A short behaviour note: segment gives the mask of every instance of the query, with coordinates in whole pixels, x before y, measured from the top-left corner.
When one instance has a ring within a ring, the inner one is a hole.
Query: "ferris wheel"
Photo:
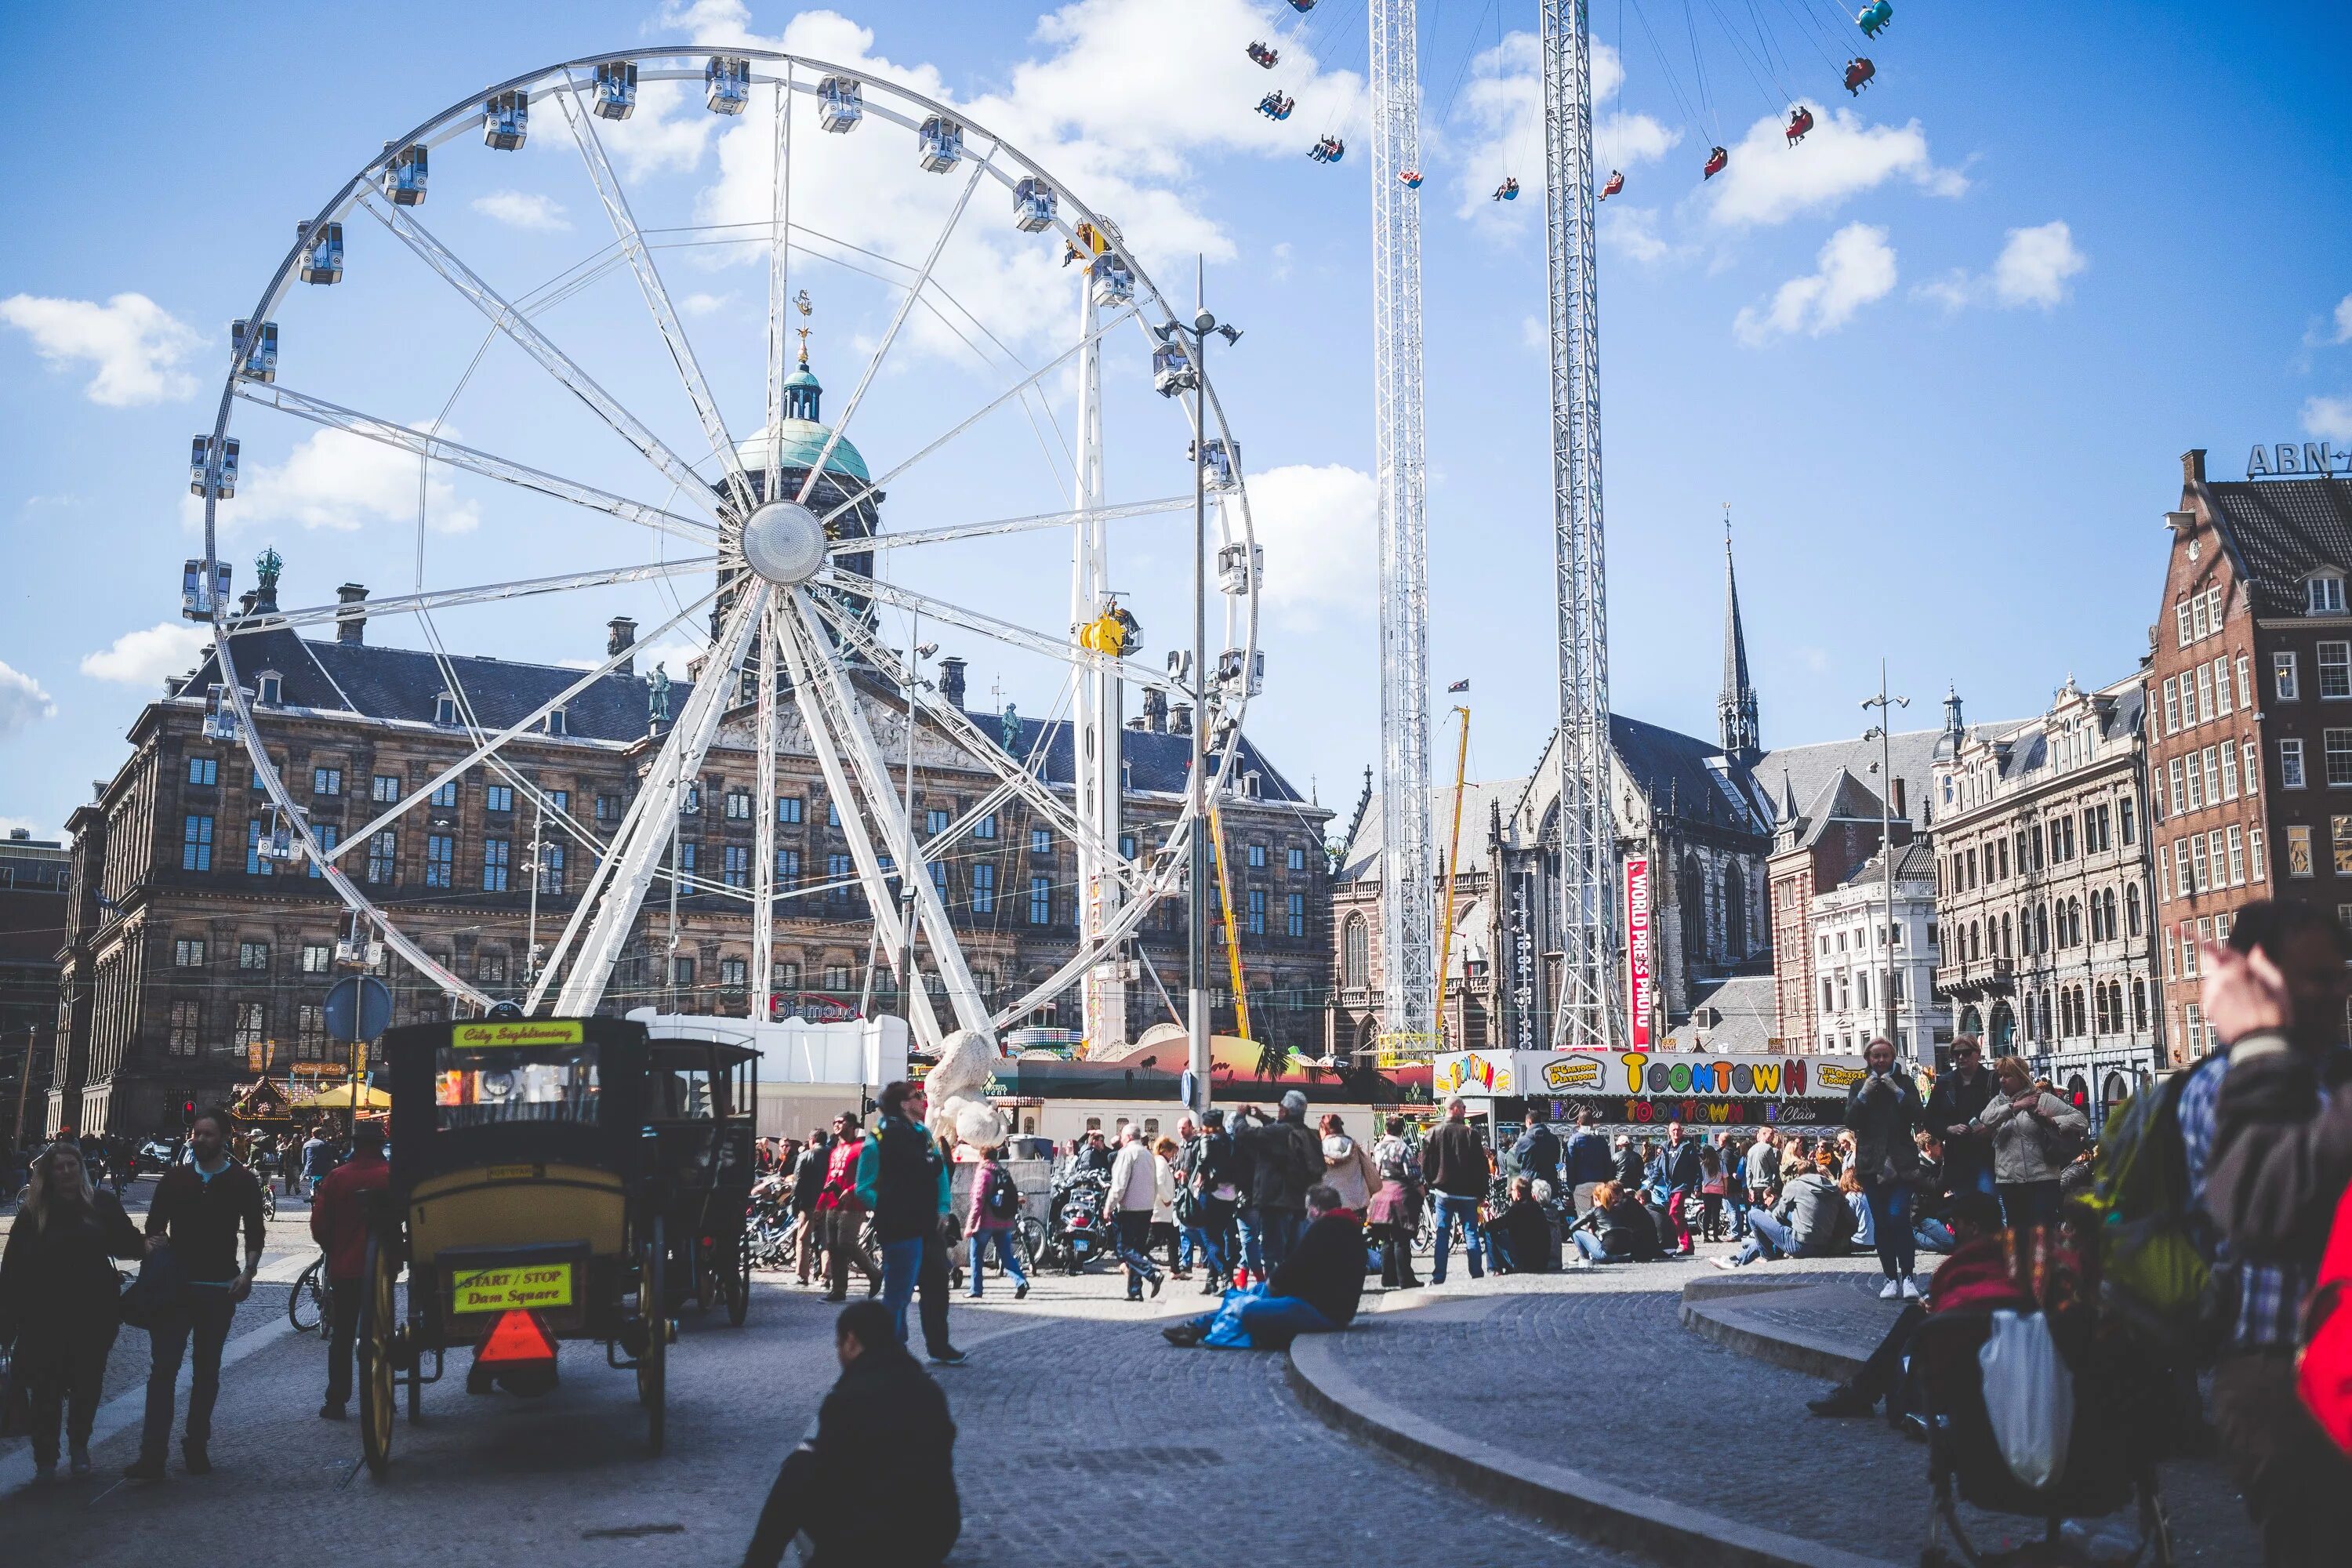
[[[925,985],[902,973],[919,1044],[960,1028],[990,1034],[1083,984],[1088,1016],[1122,1000],[1118,958],[1153,905],[1182,886],[1200,798],[1227,788],[1263,667],[1255,640],[1261,563],[1234,437],[1177,319],[1118,227],[1036,161],[961,111],[866,71],[753,48],[685,47],[627,50],[546,67],[471,95],[389,142],[310,216],[241,321],[212,431],[194,439],[190,488],[202,498],[205,555],[184,574],[183,614],[212,626],[221,681],[206,725],[249,753],[282,856],[320,876],[350,910],[354,944],[381,941],[459,1005],[593,1012],[656,884],[742,901],[751,920],[750,1016],[771,1016],[775,915],[804,889],[778,879],[777,753],[814,758],[884,955],[928,949],[946,1017]],[[237,487],[320,435],[415,471],[414,592],[373,600],[372,616],[412,616],[449,689],[443,700],[465,753],[337,837],[315,831],[263,742],[239,647],[255,635],[335,625],[348,604],[260,612],[230,604],[221,532],[236,525]],[[499,996],[425,952],[395,900],[354,869],[370,839],[476,770],[540,807],[593,869],[524,992]],[[1076,941],[1065,963],[990,998],[973,980],[933,872],[1015,805],[1076,847]],[[513,753],[557,732],[563,710],[667,637],[700,637],[698,675],[638,757],[637,790],[613,821],[556,807]],[[467,614],[527,617],[537,606],[660,594],[652,628],[525,712],[486,714],[447,653]],[[1190,705],[1206,742],[1205,782],[1130,839],[1120,835],[1122,695],[1133,685]],[[677,825],[720,728],[755,737],[758,837],[746,878],[695,876],[676,858]],[[947,638],[1068,719],[1059,777],[1039,729],[972,714],[922,672],[926,635]],[[534,281],[511,233],[467,215],[570,211],[544,196],[498,208],[516,174],[569,181],[583,228],[609,226],[613,240]],[[714,139],[729,184],[678,193],[662,148],[631,140],[642,94],[668,136]],[[983,774],[986,790],[950,816],[911,811],[915,740]],[[804,321],[850,321],[861,365],[846,398],[822,411]],[[686,329],[711,296],[673,289],[761,274],[765,299],[735,331]],[[1222,638],[1154,666],[1139,647],[1142,624],[1192,635],[1197,580]],[[583,323],[581,300],[614,307]]]

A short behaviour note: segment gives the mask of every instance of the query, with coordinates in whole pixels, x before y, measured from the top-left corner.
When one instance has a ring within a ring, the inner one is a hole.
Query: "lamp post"
[[[1877,709],[1879,721],[1865,732],[1864,740],[1876,739],[1881,742],[1880,793],[1882,804],[1883,903],[1885,927],[1880,942],[1885,954],[1885,967],[1879,977],[1886,1040],[1900,1052],[1896,1022],[1897,1013],[1891,982],[1895,969],[1894,898],[1895,851],[1892,837],[1891,709],[1908,706],[1908,697],[1888,695],[1885,664],[1882,658],[1882,679],[1877,693],[1862,700],[1864,710]]]
[[[1234,325],[1221,323],[1200,301],[1200,270],[1196,260],[1196,312],[1190,326],[1171,320],[1151,329],[1163,343],[1182,342],[1190,359],[1189,388],[1192,395],[1194,484],[1193,640],[1191,661],[1193,709],[1189,793],[1192,820],[1188,874],[1188,1073],[1192,1086],[1189,1107],[1197,1116],[1208,1110],[1210,1095],[1210,1017],[1206,992],[1206,891],[1210,875],[1206,784],[1209,682],[1206,674],[1206,494],[1207,465],[1205,352],[1210,338],[1222,335],[1230,347],[1244,335]]]

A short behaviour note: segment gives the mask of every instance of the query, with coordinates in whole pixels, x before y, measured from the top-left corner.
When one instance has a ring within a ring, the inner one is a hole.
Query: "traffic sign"
[[[390,1026],[393,1011],[393,996],[383,982],[372,976],[355,975],[338,980],[330,989],[324,1005],[325,1025],[330,1037],[337,1042],[374,1041]]]

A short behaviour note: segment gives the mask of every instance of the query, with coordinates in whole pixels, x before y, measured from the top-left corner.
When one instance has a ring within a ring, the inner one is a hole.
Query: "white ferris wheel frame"
[[[1117,798],[1117,705],[1122,682],[1162,688],[1192,700],[1198,723],[1212,726],[1210,799],[1231,787],[1257,651],[1258,552],[1238,449],[1213,384],[1192,364],[1234,481],[1212,499],[1213,547],[1244,545],[1242,587],[1223,593],[1227,647],[1238,632],[1243,660],[1237,681],[1195,668],[1187,678],[1080,647],[1075,633],[1101,608],[1108,521],[1190,509],[1193,496],[1112,504],[1102,498],[1099,343],[1130,318],[1149,350],[1177,318],[1120,234],[1041,165],[963,112],[872,72],[772,50],[692,45],[617,51],[551,65],[468,95],[384,146],[313,216],[307,233],[365,210],[642,455],[702,517],[674,512],[247,375],[248,354],[293,283],[308,238],[289,248],[235,342],[205,465],[203,584],[214,583],[224,444],[238,398],[694,542],[709,552],[687,558],[377,600],[372,611],[410,612],[714,569],[719,583],[646,639],[653,642],[735,586],[739,595],[685,703],[608,842],[559,813],[558,826],[601,853],[523,1005],[527,1013],[551,1006],[563,1015],[594,1012],[635,927],[683,801],[757,644],[763,671],[782,663],[840,819],[872,917],[895,969],[913,948],[883,856],[908,888],[957,1027],[993,1035],[1113,961],[1155,904],[1181,888],[1197,819],[1188,790],[1160,847],[1129,860],[1087,804],[1079,721],[1072,720],[1073,784],[1067,797],[988,737],[859,621],[804,586],[777,586],[744,568],[738,542],[751,497],[744,467],[583,101],[600,65],[627,62],[643,80],[698,80],[713,57],[751,61],[751,83],[776,88],[764,428],[781,430],[786,369],[793,97],[833,78],[858,84],[865,114],[911,131],[934,115],[961,126],[971,172],[795,499],[807,502],[914,306],[936,287],[932,274],[984,175],[1013,191],[1024,177],[1045,182],[1059,203],[1049,227],[1085,255],[1078,340],[824,516],[829,522],[1076,357],[1081,391],[1076,493],[1068,510],[831,542],[827,557],[1062,527],[1074,531],[1072,628],[1064,638],[827,564],[807,585],[829,585],[1068,664]],[[517,89],[560,108],[723,473],[712,485],[413,216],[383,197],[377,182],[405,148],[439,146],[474,129],[490,98]],[[981,816],[1019,798],[1076,844],[1081,859],[1080,939],[1071,959],[992,1015],[971,978],[926,858],[967,834]],[[615,668],[633,649],[617,652],[513,725],[490,734],[460,701],[470,752],[331,849],[322,847],[268,754],[235,665],[236,636],[331,622],[336,605],[244,616],[216,599],[212,621],[222,689],[263,791],[307,859],[354,917],[457,1003],[487,1011],[497,1000],[430,956],[336,862],[449,781],[459,777]],[[932,725],[1000,780],[995,789],[928,845],[919,839],[854,693],[843,646],[881,672]],[[750,899],[753,921],[751,1017],[772,1013],[777,692],[768,678],[758,689],[759,836],[748,890],[695,880],[695,891]],[[1114,311],[1097,311],[1080,222],[1125,266],[1135,292]],[[919,1043],[935,1049],[943,1035],[928,990],[912,973],[900,975]],[[1197,468],[1209,460],[1188,398],[1178,396]],[[771,434],[762,495],[781,489],[781,440]],[[539,793],[525,775],[509,773],[528,797]]]

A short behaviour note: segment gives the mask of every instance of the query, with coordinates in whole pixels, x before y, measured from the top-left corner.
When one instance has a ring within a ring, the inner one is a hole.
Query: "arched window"
[[[2055,1032],[2053,1026],[2053,1016],[2050,993],[2046,989],[2039,994],[2038,1005],[2040,1032],[2038,1037],[2046,1040],[2053,1038]]]
[[[1822,982],[1822,1005],[1824,1011],[1834,1011],[1834,996],[1832,981],[1825,975]]]
[[[2143,1032],[2148,1027],[2147,982],[2143,979],[2135,978],[2131,986],[2133,1026],[2134,1032]]]
[[[2004,958],[2013,958],[2011,916],[2005,911],[2000,918],[2000,956]]]
[[[2016,1033],[2016,1019],[2010,1004],[2005,1000],[1998,1000],[1993,1004],[1990,1013],[1990,1045],[1995,1055],[2005,1054]]]
[[[2126,886],[2125,892],[2125,911],[2126,932],[2128,936],[2137,938],[2142,932],[2142,919],[2139,889],[2137,884]]]
[[[1975,1035],[1980,1033],[1980,1016],[1976,1007],[1970,1005],[1964,1008],[1960,1016],[1958,1033]]]
[[[1721,891],[1727,955],[1735,960],[1745,959],[1748,952],[1748,916],[1744,879],[1737,865],[1729,865],[1725,869]]]
[[[1681,924],[1686,959],[1708,952],[1707,927],[1704,900],[1704,883],[1696,856],[1685,853],[1677,875],[1677,900],[1681,909]]]
[[[1367,923],[1362,914],[1352,914],[1345,923],[1343,935],[1343,984],[1351,989],[1361,989],[1369,984],[1369,942]]]

